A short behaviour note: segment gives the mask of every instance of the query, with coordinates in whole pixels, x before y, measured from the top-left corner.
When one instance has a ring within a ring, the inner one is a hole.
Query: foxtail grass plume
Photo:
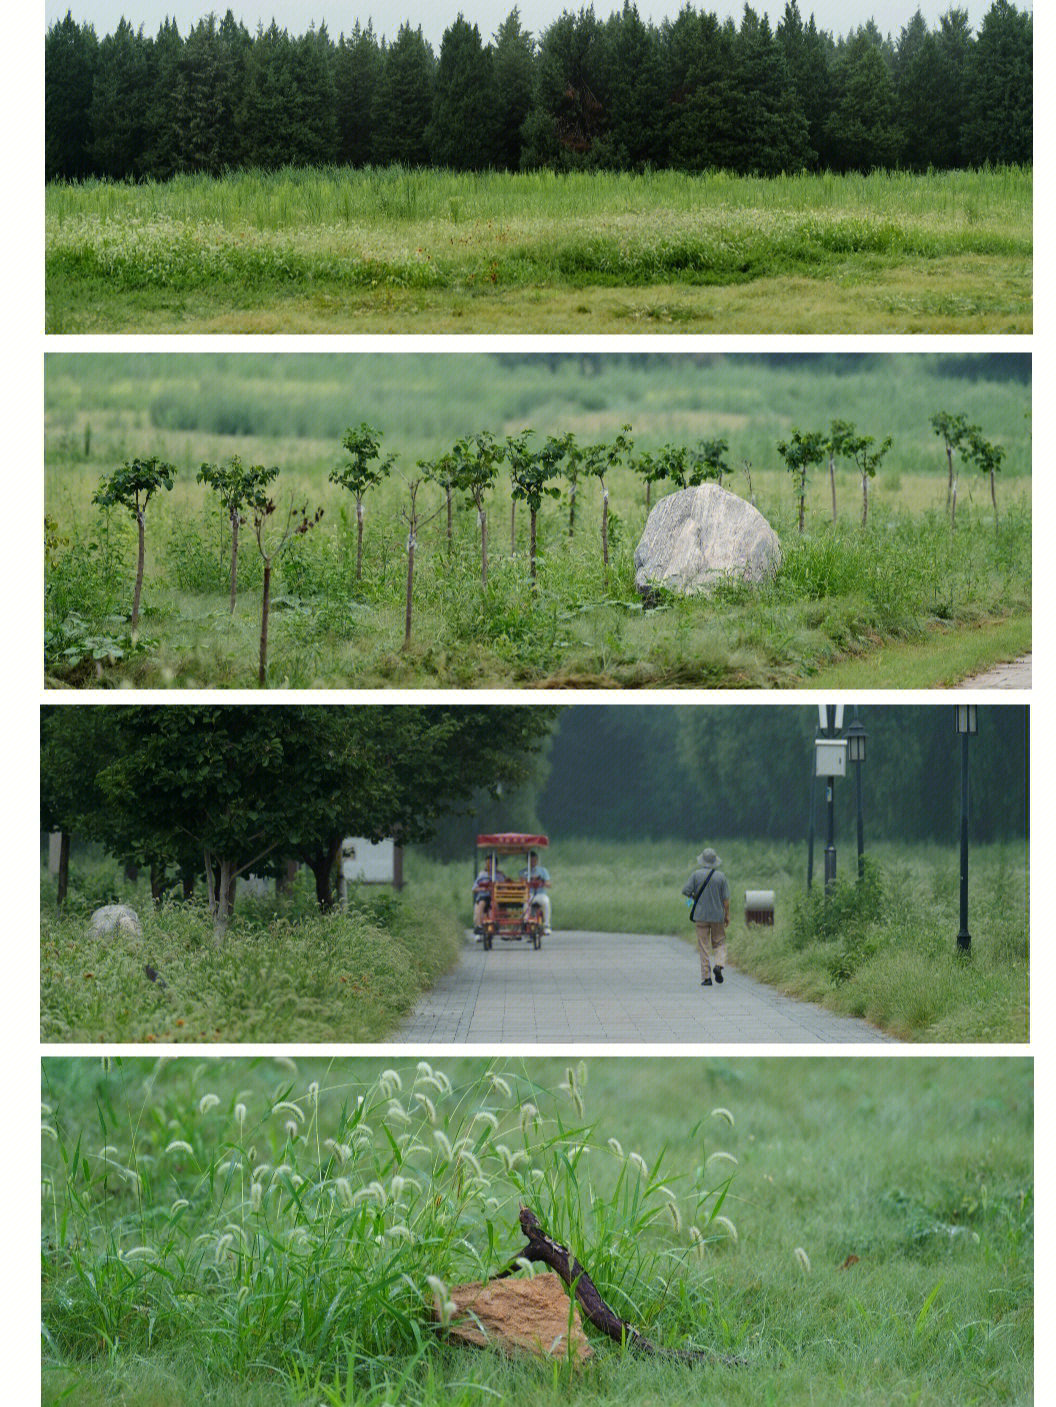
[[[812,1268],[809,1257],[805,1249],[801,1247],[796,1247],[793,1252],[794,1257],[805,1273],[810,1273]]]
[[[726,1232],[729,1238],[736,1244],[740,1241],[736,1226],[731,1219],[724,1215],[718,1215],[713,1218],[711,1224],[717,1226],[721,1226]]]
[[[720,1106],[711,1111],[711,1117],[723,1119],[731,1127],[735,1127],[735,1122],[733,1114],[729,1109]]]

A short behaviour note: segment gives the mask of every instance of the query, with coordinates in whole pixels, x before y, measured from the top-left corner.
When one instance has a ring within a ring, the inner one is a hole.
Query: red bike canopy
[[[477,847],[492,849],[498,851],[516,851],[547,848],[549,844],[548,837],[544,835],[507,832],[505,833],[483,834],[477,836]]]

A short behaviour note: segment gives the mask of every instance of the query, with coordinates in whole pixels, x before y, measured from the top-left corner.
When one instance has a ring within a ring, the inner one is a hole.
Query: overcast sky
[[[370,18],[377,34],[392,37],[406,19],[418,24],[435,48],[460,7],[468,20],[477,24],[483,37],[489,40],[513,6],[513,0],[380,0],[276,0],[249,0],[229,7],[253,31],[261,20],[266,27],[273,18],[292,33],[302,33],[312,23],[325,22],[333,38]],[[46,0],[46,19],[48,26],[70,10],[78,22],[91,21],[100,36],[111,31],[123,15],[153,34],[165,17],[175,16],[182,34],[211,9],[222,15],[229,5],[223,0],[214,5],[187,0]],[[884,34],[896,35],[918,7],[930,25],[935,26],[940,15],[953,8],[953,0],[813,0],[798,0],[804,20],[813,12],[819,27],[841,34],[873,17]],[[536,35],[566,9],[579,9],[587,0],[523,0],[518,6],[523,26]],[[637,0],[641,17],[658,23],[679,13],[684,0]],[[743,12],[743,0],[694,0],[695,7],[738,19]],[[992,0],[958,0],[958,8],[967,9],[972,27],[976,29]],[[784,0],[756,0],[754,10],[767,13],[775,26],[784,11]],[[601,18],[618,8],[623,0],[595,0],[594,9]],[[1032,11],[1032,0],[1016,0],[1018,9]]]

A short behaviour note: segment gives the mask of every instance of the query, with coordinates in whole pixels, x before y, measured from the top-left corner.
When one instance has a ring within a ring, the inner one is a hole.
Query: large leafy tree
[[[523,782],[553,722],[554,709],[530,707],[475,708],[463,706],[291,706],[280,708],[196,705],[185,707],[127,706],[104,710],[78,710],[91,720],[49,720],[42,755],[42,822],[47,828],[75,830],[103,843],[118,858],[140,864],[190,866],[205,871],[217,941],[222,941],[230,920],[238,876],[273,871],[284,857],[297,856],[313,869],[320,907],[332,906],[331,874],[344,836],[355,833],[376,840],[392,836],[405,843],[427,838],[440,817],[468,800],[483,774],[493,786]],[[79,778],[76,788],[65,778],[72,771]]]
[[[94,29],[89,25],[79,26],[68,10],[64,19],[55,23],[48,31],[45,40],[45,174],[47,179],[80,179],[90,174],[93,168],[89,120],[93,83],[98,54],[98,44]]]

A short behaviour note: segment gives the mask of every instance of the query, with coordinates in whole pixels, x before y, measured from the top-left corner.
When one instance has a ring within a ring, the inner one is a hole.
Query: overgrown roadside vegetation
[[[860,901],[854,883],[856,861],[853,834],[839,840],[840,884],[833,905],[824,904],[822,840],[817,843],[812,899],[806,903],[806,846],[722,839],[719,853],[732,890],[729,963],[786,993],[846,1015],[861,1017],[906,1042],[1023,1042],[1028,1039],[1028,950],[1027,857],[1024,845],[973,845],[970,854],[970,928],[974,943],[970,960],[958,955],[959,856],[955,847],[868,845],[872,879]],[[550,837],[555,842],[547,861],[553,880],[553,927],[591,932],[671,934],[694,942],[680,890],[694,867],[699,841],[624,844]],[[439,893],[447,886],[446,902],[466,909],[466,866],[436,866],[419,859]],[[744,921],[744,890],[774,889],[776,897],[775,926],[747,926]]]
[[[745,1407],[769,1400],[845,1403],[1023,1404],[1031,1399],[1033,1348],[1033,1073],[1029,1059],[961,1062],[946,1060],[600,1060],[569,1070],[565,1063],[391,1060],[45,1060],[43,1076],[43,1402],[183,1407],[209,1399],[226,1407],[406,1403],[411,1407],[468,1406],[488,1398],[528,1407],[574,1400],[592,1407],[629,1401]],[[444,1346],[431,1323],[434,1289],[500,1269],[522,1246],[515,1213],[522,1200],[582,1259],[609,1302],[665,1346],[691,1345],[716,1354],[714,1367],[638,1358],[596,1338],[596,1358],[573,1377],[565,1367]]]
[[[1032,324],[1032,171],[1020,168],[932,173],[810,174],[757,179],[717,173],[449,173],[395,167],[382,170],[315,169],[182,177],[135,186],[96,181],[47,187],[47,331],[55,333],[118,331],[290,331],[348,331],[393,330],[392,318],[415,319],[415,330],[582,331],[601,313],[608,331],[662,331],[738,331],[1030,332]],[[762,299],[741,296],[757,282],[766,288]]]
[[[45,650],[49,684],[244,687],[259,679],[287,687],[544,686],[780,686],[800,683],[839,659],[870,659],[888,641],[933,645],[937,682],[949,682],[947,635],[960,629],[1030,616],[1029,396],[1001,366],[892,357],[866,362],[809,358],[791,367],[751,360],[512,359],[473,357],[472,376],[453,378],[445,358],[388,358],[384,369],[322,359],[260,358],[260,366],[194,357],[163,361],[144,373],[117,357],[102,372],[73,357],[49,359],[48,512]],[[723,446],[725,484],[755,501],[780,534],[785,558],[775,578],[758,588],[727,582],[708,600],[666,597],[647,611],[634,585],[633,551],[646,519],[646,499],[666,489],[643,476],[672,443],[691,452],[697,441]],[[231,526],[227,509],[193,482],[192,466],[235,460],[283,465],[270,494],[325,515],[313,532],[294,539],[275,565],[269,596],[268,663],[260,669],[262,561],[243,546],[235,611],[230,610]],[[534,425],[533,452],[573,443],[538,510],[533,557],[530,511],[511,512],[509,470],[499,465],[481,495],[488,522],[486,584],[478,512],[456,484],[449,535],[443,485],[455,443],[514,436]],[[134,643],[125,623],[133,592],[135,524],[89,507],[98,479],[143,441],[183,467],[171,494],[153,506],[140,632]],[[854,463],[838,456],[831,484],[817,471],[805,485],[805,533],[798,530],[798,498],[774,448],[794,425],[823,430],[838,418],[895,444],[869,489],[869,522],[860,524],[861,489]],[[928,418],[942,405],[960,408],[1005,452],[996,528],[986,478],[968,457],[957,462],[960,490],[955,528],[946,506],[948,462]],[[386,427],[381,455],[396,454],[396,466],[354,509],[350,494],[329,483],[343,431],[367,406]],[[629,415],[636,420],[632,446],[598,482],[587,472],[589,449],[615,446]],[[421,475],[413,575],[413,625],[407,641],[409,476]],[[420,414],[413,429],[405,417],[409,386]],[[491,407],[490,428],[479,420],[483,400]]]
[[[130,884],[113,861],[99,861],[73,868],[66,910],[56,916],[53,879],[42,877],[41,966],[41,1040],[61,1042],[367,1042],[385,1039],[428,987],[456,961],[462,939],[463,915],[423,885],[405,894],[358,889],[347,913],[319,914],[309,876],[302,872],[290,893],[278,899],[241,898],[223,944],[215,944],[213,920],[203,902],[152,907],[147,883]],[[88,937],[88,915],[98,904],[132,902],[144,925],[142,939],[110,936],[100,941]]]

